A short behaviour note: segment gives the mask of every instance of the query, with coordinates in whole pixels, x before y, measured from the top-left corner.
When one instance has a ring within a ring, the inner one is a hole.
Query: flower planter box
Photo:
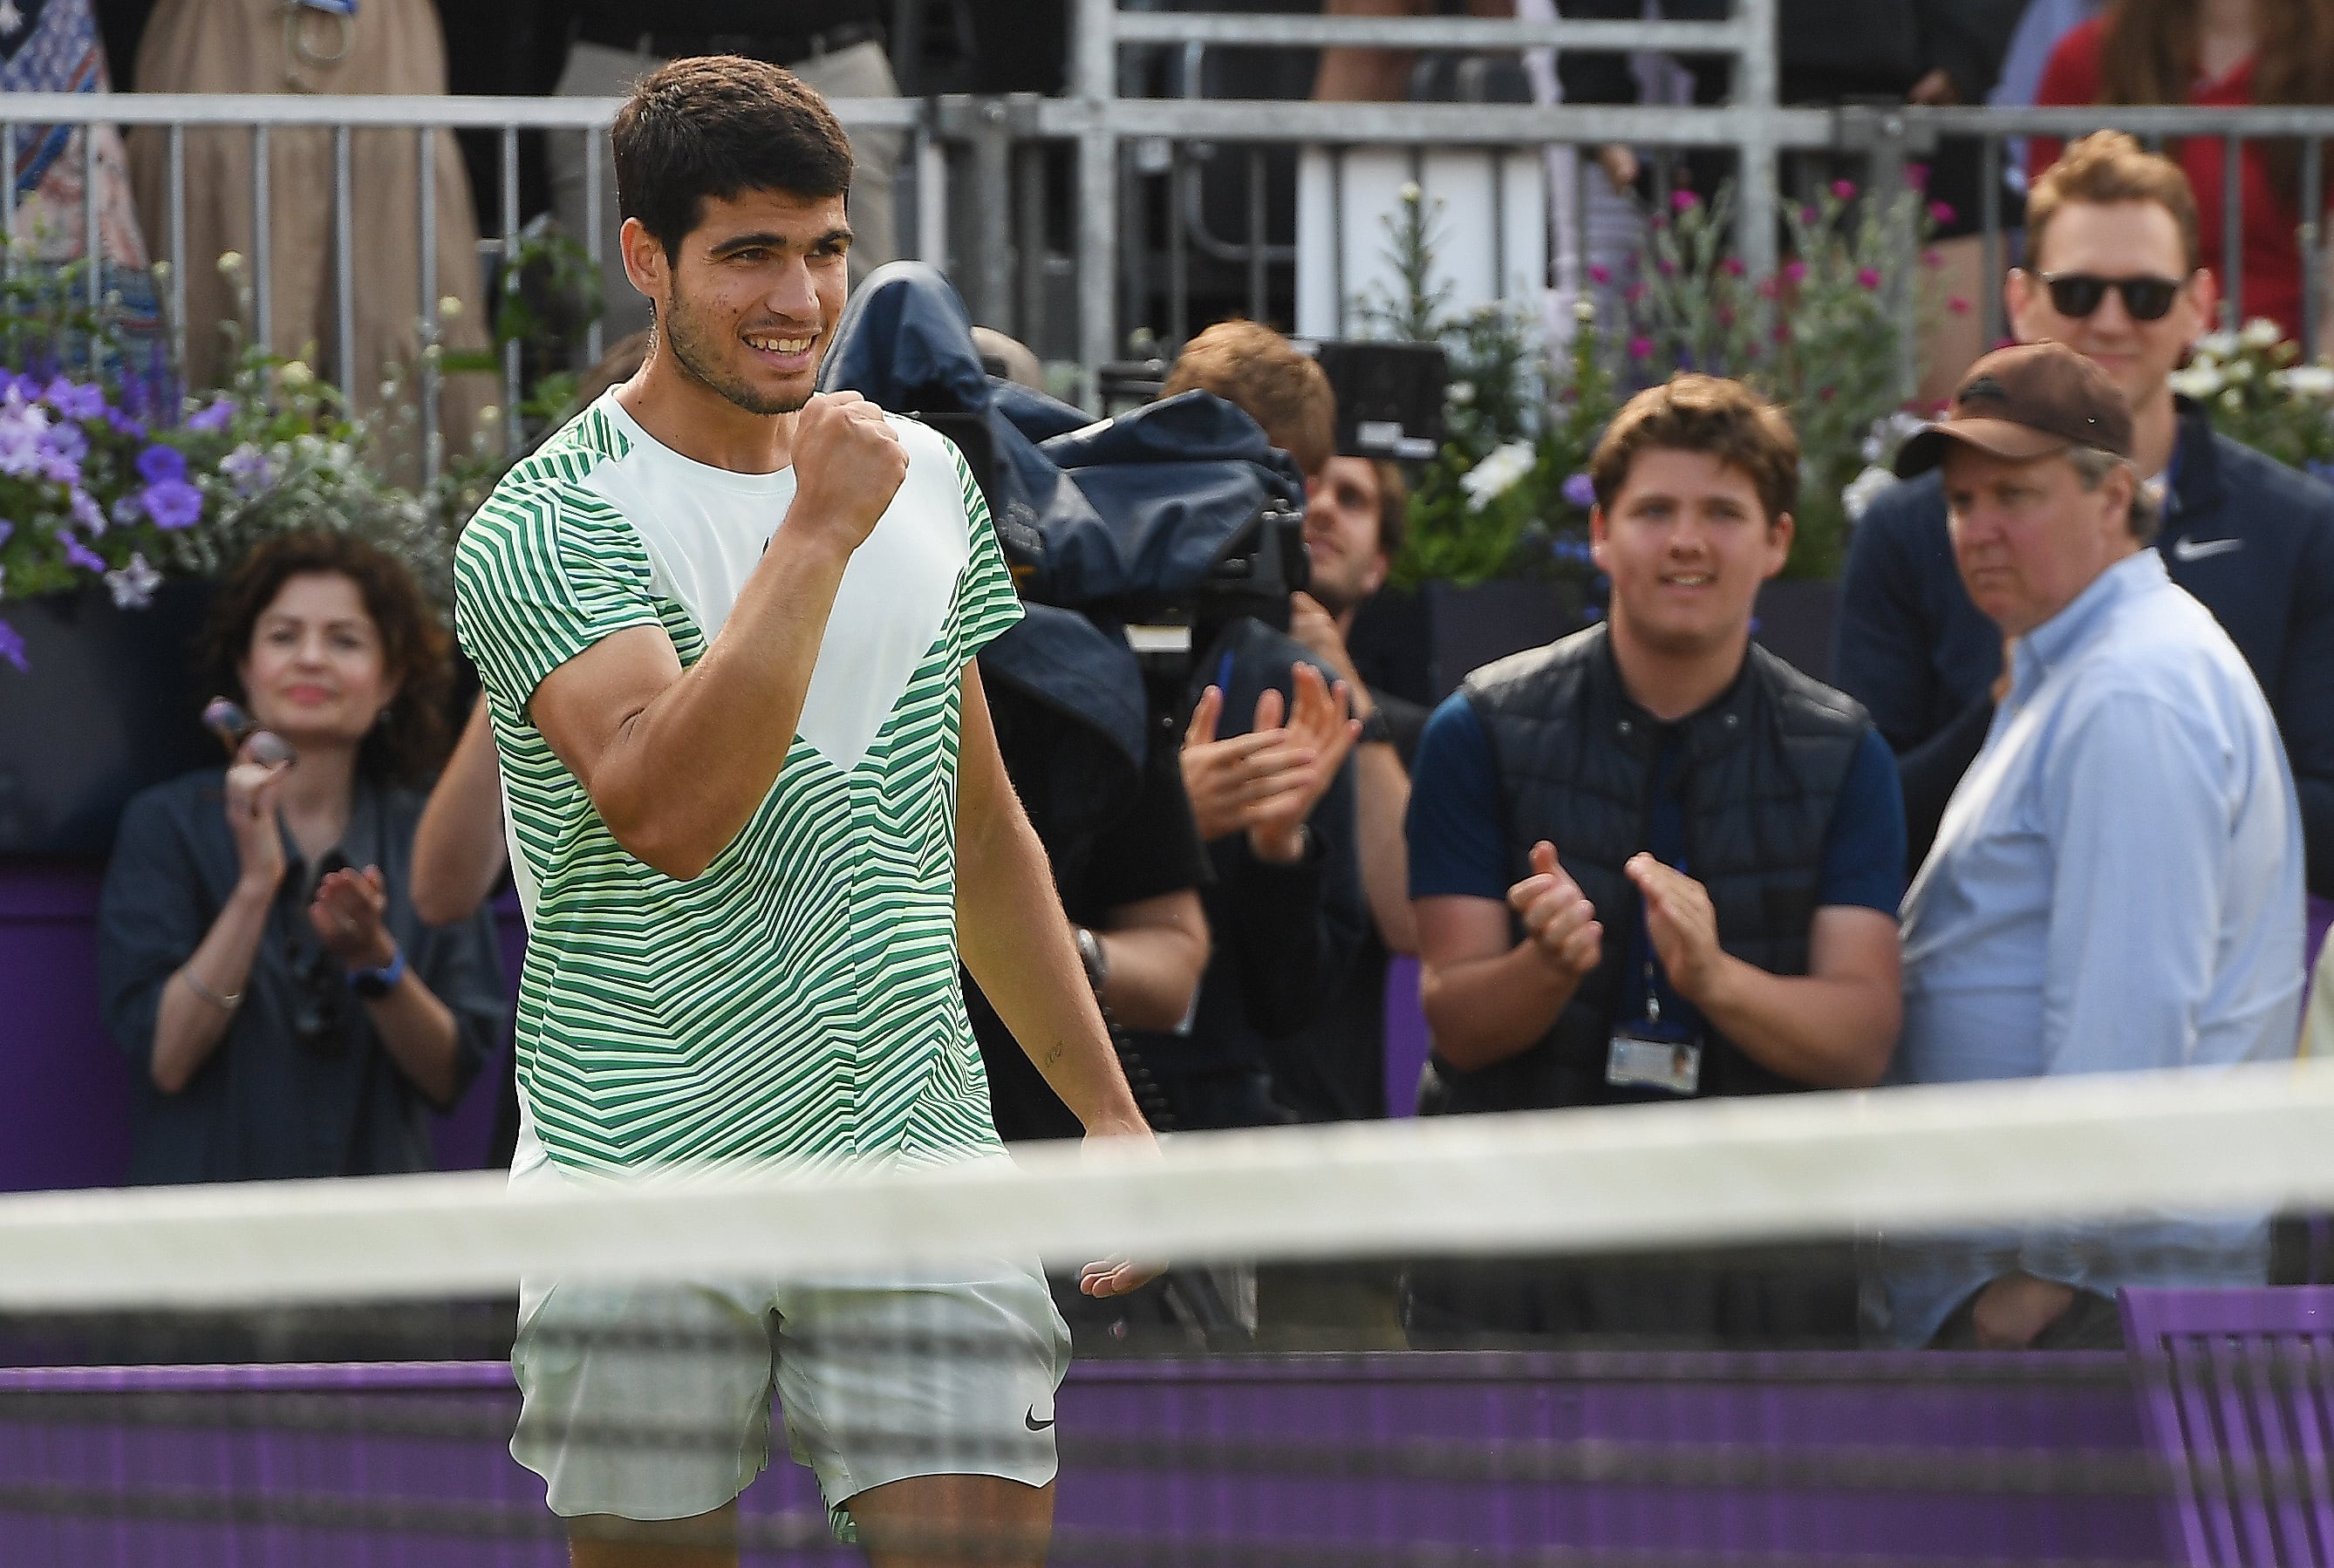
[[[136,792],[195,766],[222,760],[221,747],[200,727],[199,710],[208,693],[200,690],[192,647],[213,592],[211,583],[182,581],[165,583],[145,610],[119,610],[102,587],[0,604],[0,616],[24,638],[27,671],[0,664],[0,856],[101,857],[109,852],[121,809]]]

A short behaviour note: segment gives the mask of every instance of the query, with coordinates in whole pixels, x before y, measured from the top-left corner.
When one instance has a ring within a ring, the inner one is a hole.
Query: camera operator
[[[1233,621],[1196,660],[1191,684],[1199,688],[1181,753],[1181,774],[1215,875],[1203,898],[1217,942],[1188,1028],[1178,1040],[1137,1041],[1181,1128],[1260,1126],[1298,1120],[1307,1108],[1291,1104],[1273,1078],[1274,1046],[1319,1018],[1331,998],[1355,984],[1355,964],[1370,926],[1355,822],[1356,770],[1345,765],[1364,726],[1347,711],[1360,688],[1330,659],[1251,617]],[[1335,399],[1321,367],[1275,332],[1251,322],[1220,322],[1191,341],[1170,371],[1165,395],[1204,390],[1243,409],[1307,476],[1323,473],[1332,457]],[[1307,604],[1335,630],[1328,608],[1307,598]]]

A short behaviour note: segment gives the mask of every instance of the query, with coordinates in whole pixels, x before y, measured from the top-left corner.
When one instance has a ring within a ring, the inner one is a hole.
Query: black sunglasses
[[[2185,282],[2157,276],[2110,278],[2087,274],[2033,274],[2048,287],[2053,308],[2064,317],[2084,319],[2098,309],[2110,288],[2120,293],[2126,312],[2134,321],[2155,322],[2167,314]]]

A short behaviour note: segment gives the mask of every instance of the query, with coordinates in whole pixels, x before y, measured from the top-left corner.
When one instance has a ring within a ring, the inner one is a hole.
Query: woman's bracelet
[[[235,1012],[243,997],[244,992],[222,995],[210,989],[193,974],[190,968],[183,966],[177,972],[179,977],[201,998],[230,1015]]]

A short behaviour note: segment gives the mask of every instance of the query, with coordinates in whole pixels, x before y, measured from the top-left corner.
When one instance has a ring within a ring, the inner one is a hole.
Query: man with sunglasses
[[[2209,608],[2241,650],[2271,703],[2300,792],[2310,892],[2334,896],[2334,492],[2213,430],[2204,408],[2174,393],[2169,379],[2214,318],[2218,297],[2213,275],[2200,267],[2197,207],[2182,168],[2117,132],[2099,132],[2075,143],[2035,184],[2029,197],[2026,265],[2008,274],[2004,297],[2019,340],[2061,341],[2101,366],[2131,409],[2133,465],[2163,489],[2164,524],[2155,544],[2173,581]],[[2005,683],[2001,632],[1974,606],[1953,563],[1943,497],[1933,473],[1898,485],[1874,501],[1857,528],[1843,581],[1835,674],[1838,685],[1865,704],[1900,759],[1913,861],[1924,859],[1948,800],[1984,740]]]

